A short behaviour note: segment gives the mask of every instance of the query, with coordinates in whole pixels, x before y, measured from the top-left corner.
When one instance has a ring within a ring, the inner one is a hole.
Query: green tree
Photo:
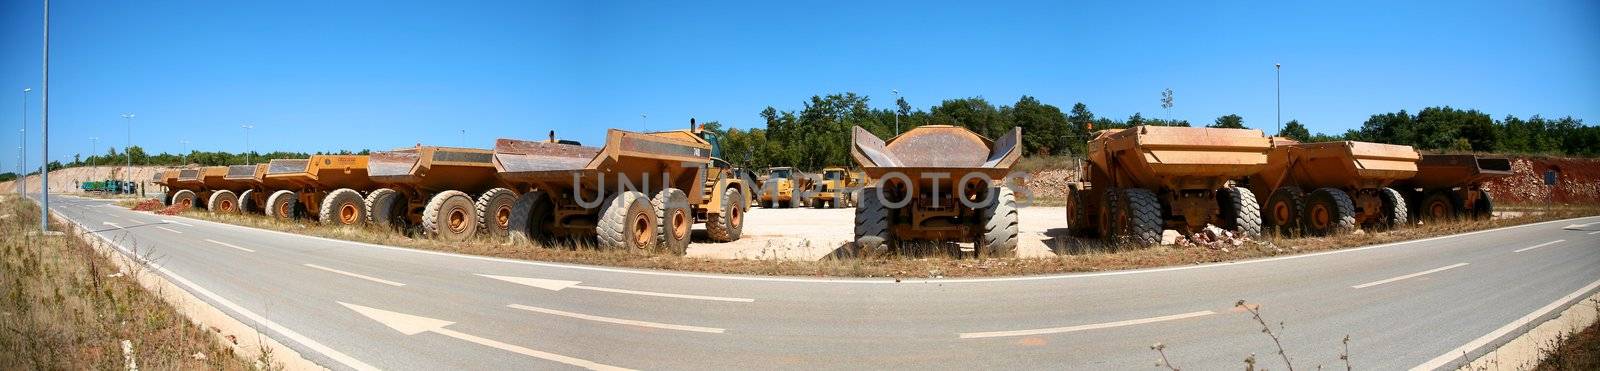
[[[1128,118],[1125,125],[1129,127],[1144,125],[1146,124],[1145,119],[1143,119],[1141,113],[1137,112]]]
[[[1042,103],[1032,96],[1022,96],[1009,111],[1011,117],[1010,121],[1023,129],[1023,135],[1024,153],[1033,154],[1049,154],[1067,151],[1066,144],[1061,138],[1068,137],[1071,131],[1067,118],[1058,107]]]
[[[1291,120],[1286,123],[1282,131],[1278,133],[1278,136],[1286,137],[1297,141],[1308,142],[1311,140],[1311,135],[1306,127],[1296,120]]]
[[[1005,118],[999,109],[981,97],[971,97],[946,100],[931,109],[932,120],[936,122],[965,127],[986,137],[996,138],[1012,126]]]
[[[1242,117],[1235,114],[1230,114],[1224,116],[1218,117],[1213,124],[1207,126],[1211,128],[1226,128],[1243,129],[1247,128],[1242,123]]]

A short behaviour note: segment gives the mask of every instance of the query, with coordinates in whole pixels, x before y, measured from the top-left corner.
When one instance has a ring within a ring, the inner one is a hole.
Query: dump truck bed
[[[1089,162],[1103,172],[1116,170],[1115,182],[1106,186],[1158,189],[1161,185],[1176,188],[1187,188],[1180,179],[1229,179],[1252,175],[1267,167],[1271,143],[1260,130],[1244,129],[1139,126],[1132,128],[1102,131],[1088,148]],[[1214,181],[1189,182],[1193,187],[1214,188]]]
[[[261,182],[272,189],[301,189],[310,188],[330,190],[344,188],[363,190],[371,189],[373,183],[367,175],[368,157],[361,155],[314,155],[307,159],[282,159],[270,161]]]
[[[367,173],[370,180],[376,183],[406,185],[414,187],[425,192],[435,192],[447,190],[460,190],[474,193],[491,188],[497,183],[492,151],[472,148],[418,146],[413,148],[373,153],[369,158]]]
[[[641,133],[610,129],[607,134],[606,144],[600,148],[577,145],[509,139],[498,139],[494,151],[494,164],[500,178],[508,182],[538,184],[544,185],[548,188],[571,189],[575,172],[586,186],[593,186],[602,172],[612,178],[619,174],[625,174],[633,181],[638,181],[643,176],[650,176],[654,185],[666,166],[678,167],[710,164],[711,145],[686,132]]]
[[[1511,162],[1509,158],[1496,156],[1462,155],[1429,154],[1423,155],[1417,163],[1417,170],[1414,176],[1404,183],[1409,187],[1429,189],[1459,187],[1482,183],[1489,180],[1512,175]]]
[[[921,126],[886,141],[882,140],[861,127],[855,127],[851,154],[870,180],[881,179],[892,172],[906,174],[913,182],[926,183],[932,181],[921,177],[925,173],[947,173],[956,178],[952,182],[969,173],[982,173],[992,179],[1003,179],[1009,172],[1011,167],[1021,155],[1018,145],[1021,132],[1020,128],[1015,128],[997,141],[992,141],[963,128],[946,125]]]
[[[1273,166],[1291,166],[1285,171],[1271,171],[1263,173],[1270,177],[1282,174],[1291,176],[1292,184],[1275,183],[1309,188],[1347,185],[1359,188],[1385,185],[1394,181],[1412,178],[1418,170],[1416,162],[1420,155],[1410,146],[1350,141],[1315,143],[1291,143],[1275,146],[1272,153]]]

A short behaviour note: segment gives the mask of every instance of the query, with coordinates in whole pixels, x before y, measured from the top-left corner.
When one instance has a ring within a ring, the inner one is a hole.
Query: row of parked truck
[[[723,160],[717,136],[693,125],[687,130],[641,133],[612,129],[598,148],[551,137],[543,141],[499,139],[492,150],[423,146],[359,155],[318,155],[305,159],[273,160],[267,164],[189,168],[159,173],[153,181],[167,187],[166,203],[191,205],[217,212],[252,212],[285,219],[303,218],[334,225],[371,224],[447,241],[462,241],[480,236],[518,241],[585,240],[613,250],[685,252],[695,224],[705,224],[705,239],[720,242],[739,240],[749,205],[855,208],[854,247],[866,250],[887,250],[913,242],[970,243],[980,256],[1014,255],[1018,237],[1017,180],[1010,167],[1020,158],[1021,129],[1015,128],[994,141],[958,126],[924,125],[885,141],[860,127],[854,129],[850,154],[859,171],[830,166],[819,176],[806,176],[791,168],[771,168],[760,178]],[[1411,147],[1363,142],[1303,143],[1265,136],[1259,130],[1140,126],[1099,132],[1090,140],[1078,180],[1068,185],[1068,230],[1075,235],[1146,244],[1158,243],[1163,230],[1195,231],[1212,225],[1254,236],[1269,231],[1325,235],[1364,227],[1397,228],[1416,218],[1488,217],[1493,205],[1480,186],[1484,180],[1510,174],[1508,159],[1467,155],[1421,155]]]

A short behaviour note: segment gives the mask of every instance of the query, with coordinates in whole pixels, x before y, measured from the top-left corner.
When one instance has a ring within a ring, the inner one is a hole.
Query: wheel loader
[[[854,128],[851,155],[866,175],[867,183],[855,205],[855,246],[858,254],[882,252],[912,243],[931,242],[936,244],[973,243],[976,256],[1014,256],[1018,240],[1018,218],[1014,190],[1005,186],[1012,166],[1020,156],[1021,128],[1015,128],[998,140],[993,141],[964,128],[946,125],[924,125],[884,141],[860,126]]]

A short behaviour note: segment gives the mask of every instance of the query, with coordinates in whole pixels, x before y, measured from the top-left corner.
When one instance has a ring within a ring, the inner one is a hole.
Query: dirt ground
[[[56,170],[50,173],[51,193],[81,194],[81,182],[97,180],[118,179],[124,179],[124,167],[118,166],[100,166],[96,167],[79,167]],[[131,178],[136,181],[148,183],[157,171],[165,170],[169,167],[151,166],[134,166],[131,171]],[[15,193],[16,181],[0,182],[0,193]],[[26,178],[30,193],[37,192],[40,180],[38,176],[31,176]],[[149,192],[161,192],[160,186],[150,185]]]
[[[747,213],[742,239],[727,243],[715,243],[703,238],[697,238],[687,251],[687,256],[721,259],[790,260],[819,260],[843,248],[853,237],[854,209],[827,209],[793,208],[781,209],[753,208]],[[1019,257],[1056,257],[1049,246],[1050,234],[1060,234],[1066,226],[1065,208],[1036,206],[1019,208],[1019,244],[1017,252]]]

